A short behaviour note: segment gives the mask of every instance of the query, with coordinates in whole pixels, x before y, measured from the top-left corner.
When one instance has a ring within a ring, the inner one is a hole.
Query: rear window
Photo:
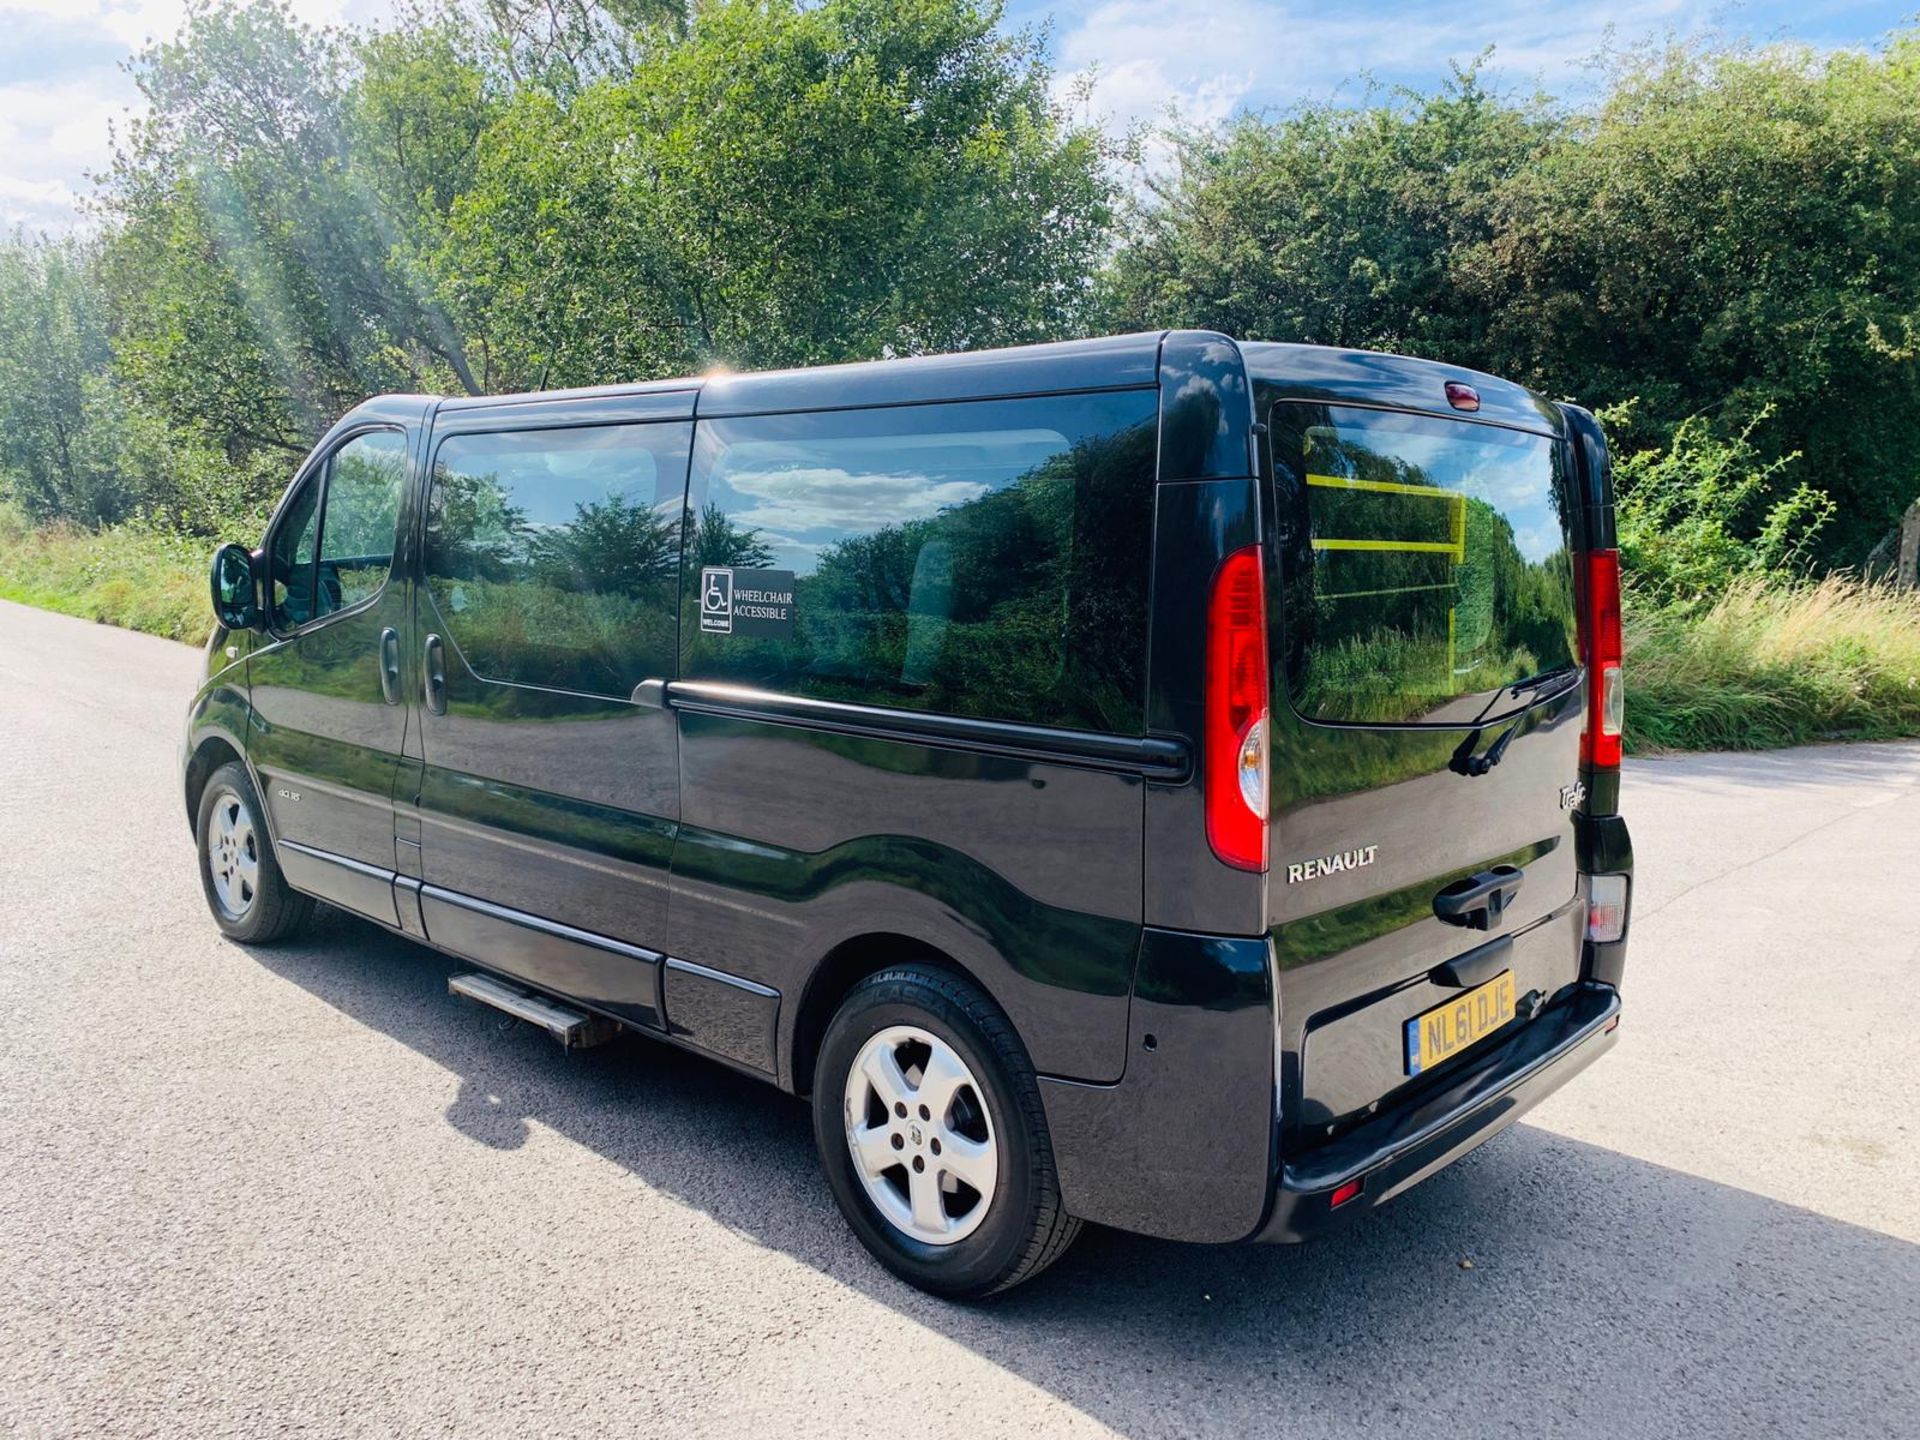
[[[1275,474],[1288,599],[1286,672],[1293,705],[1307,719],[1355,723],[1472,723],[1490,716],[1510,687],[1568,671],[1574,661],[1575,607],[1560,445],[1550,437],[1483,424],[1334,406],[1283,403],[1274,410]]]

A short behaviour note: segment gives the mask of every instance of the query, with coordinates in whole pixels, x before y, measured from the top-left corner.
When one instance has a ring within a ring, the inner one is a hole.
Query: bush
[[[1669,446],[1630,454],[1616,464],[1618,530],[1625,581],[1640,602],[1689,609],[1710,601],[1742,576],[1764,574],[1779,577],[1803,576],[1811,566],[1815,541],[1836,510],[1831,497],[1801,482],[1788,489],[1786,477],[1799,456],[1763,457],[1754,445],[1754,431],[1769,418],[1765,411],[1734,434],[1719,434],[1702,415],[1681,422]],[[1603,417],[1611,427],[1627,422],[1632,404],[1609,410]]]
[[[1920,592],[1870,585],[1848,577],[1784,584],[1755,575],[1740,579],[1703,609],[1651,608],[1628,612],[1627,660],[1628,736],[1633,749],[1752,749],[1834,739],[1884,739],[1920,735]]]
[[[139,526],[126,526],[91,532],[63,526],[35,530],[17,508],[0,506],[0,598],[196,644],[205,640],[212,627],[206,576],[212,546],[206,541],[170,535]]]

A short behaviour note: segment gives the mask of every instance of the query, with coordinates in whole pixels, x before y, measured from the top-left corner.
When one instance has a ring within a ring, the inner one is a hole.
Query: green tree
[[[763,568],[772,566],[775,556],[757,530],[738,526],[716,505],[709,502],[702,510],[697,521],[689,513],[685,520],[684,547],[690,579],[696,577],[701,566]]]
[[[1491,286],[1489,358],[1522,378],[1602,403],[1640,397],[1630,442],[1663,446],[1690,415],[1712,415],[1724,442],[1747,437],[1763,457],[1803,456],[1795,476],[1835,500],[1836,514],[1819,541],[1825,560],[1856,563],[1920,489],[1920,33],[1907,33],[1875,53],[1683,48],[1634,58],[1617,73],[1602,105],[1578,124],[1571,139],[1509,188]]]
[[[1431,96],[1400,94],[1369,108],[1306,107],[1272,120],[1243,116],[1220,131],[1177,134],[1175,170],[1143,200],[1103,285],[1116,323],[1213,325],[1239,335],[1403,350],[1482,367],[1594,406],[1640,400],[1615,436],[1624,452],[1667,448],[1690,417],[1705,416],[1724,445],[1744,436],[1761,458],[1767,499],[1790,500],[1799,481],[1834,500],[1835,514],[1818,539],[1821,560],[1856,563],[1920,488],[1920,34],[1915,31],[1872,53],[1694,47],[1631,55],[1615,65],[1599,103],[1580,111],[1490,93],[1469,68]],[[1749,504],[1733,524],[1738,539],[1757,536],[1769,506]],[[1796,453],[1804,458],[1791,483],[1764,464]]]
[[[416,183],[415,202],[458,180],[435,146],[405,133],[392,143],[415,168],[369,142],[364,165],[355,165],[350,89],[358,72],[349,36],[301,25],[275,0],[194,9],[178,38],[143,50],[131,67],[151,111],[132,125],[105,180],[100,206],[111,227],[105,267],[113,288],[121,369],[138,393],[177,423],[207,427],[234,451],[260,446],[302,451],[325,424],[368,393],[446,385],[480,389],[464,342],[406,259],[413,218],[394,204]],[[396,44],[371,50],[389,92],[371,94],[359,113],[368,136],[394,107],[393,89],[423,99],[418,53],[393,59]],[[437,92],[434,115],[417,123],[437,140],[458,123],[465,95],[456,80]],[[432,35],[414,36],[414,50],[432,56]]]
[[[724,0],[698,10],[685,41],[645,49],[629,74],[592,81],[573,96],[523,88],[481,140],[476,184],[458,199],[435,269],[469,329],[493,336],[501,373],[516,384],[575,383],[682,373],[720,363],[746,367],[803,364],[1020,341],[1073,332],[1085,309],[1088,275],[1106,243],[1111,202],[1103,142],[1093,129],[1069,125],[1053,102],[1038,40],[998,33],[999,7],[976,0],[829,0],[809,8],[787,0]]]
[[[1618,528],[1625,574],[1636,594],[1659,604],[1684,610],[1709,607],[1743,577],[1801,577],[1811,566],[1820,532],[1835,516],[1834,500],[1804,483],[1791,483],[1797,454],[1767,459],[1758,452],[1752,436],[1770,417],[1764,412],[1732,437],[1721,437],[1701,418],[1682,422],[1668,446],[1643,450],[1626,458],[1618,468]],[[1616,410],[1603,418],[1629,423],[1630,417]]]
[[[615,493],[600,501],[577,504],[572,522],[532,533],[527,541],[532,574],[537,580],[563,590],[615,593],[635,598],[657,597],[670,593],[679,576],[681,522],[677,516],[661,516],[644,503]]]
[[[1243,114],[1220,129],[1175,128],[1171,171],[1149,182],[1128,215],[1128,238],[1104,280],[1107,320],[1115,328],[1179,325],[1218,328],[1236,336],[1385,349],[1481,360],[1487,319],[1470,261],[1496,242],[1504,189],[1553,147],[1562,124],[1542,99],[1513,103],[1489,89],[1476,66],[1460,68],[1432,95],[1397,89],[1368,107],[1308,103],[1275,119]]]
[[[19,234],[0,246],[0,481],[34,518],[69,518],[93,525],[119,519],[130,507],[130,496],[118,480],[111,451],[111,432],[98,425],[108,393],[105,371],[110,358],[107,306],[94,277],[87,248],[76,242],[29,241]]]

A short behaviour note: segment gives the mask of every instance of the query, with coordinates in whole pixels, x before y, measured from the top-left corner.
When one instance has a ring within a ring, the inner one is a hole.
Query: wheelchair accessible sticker
[[[738,635],[750,638],[791,639],[793,632],[794,572],[781,570],[704,567],[700,576],[700,628],[705,633]]]

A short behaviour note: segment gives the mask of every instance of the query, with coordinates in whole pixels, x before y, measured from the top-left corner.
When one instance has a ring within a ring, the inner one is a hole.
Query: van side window
[[[1140,734],[1155,462],[1156,393],[1133,391],[701,421],[696,442],[682,652],[687,677],[725,680],[810,697],[1127,734]]]
[[[459,435],[443,440],[435,457],[425,559],[427,586],[446,633],[475,675],[499,682],[626,699],[640,679],[672,675],[683,497],[691,424],[678,422]]]
[[[273,539],[270,566],[272,585],[272,629],[284,633],[370,598],[383,586],[391,571],[400,504],[406,473],[406,439],[400,432],[376,431],[357,436],[334,451],[322,468],[311,474],[284,512]]]

